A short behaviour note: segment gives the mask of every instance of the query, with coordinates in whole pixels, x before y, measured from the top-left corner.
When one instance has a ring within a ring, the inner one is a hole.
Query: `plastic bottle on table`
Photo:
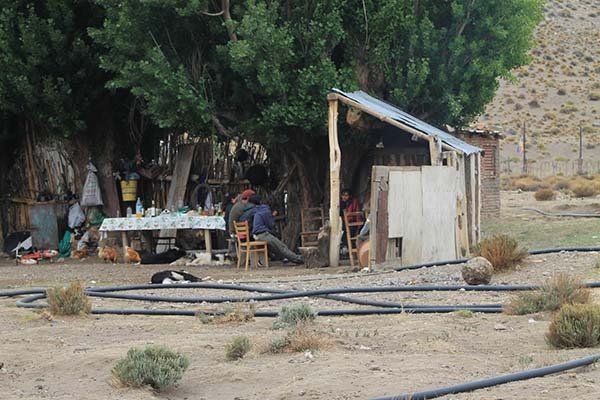
[[[143,215],[143,206],[140,198],[138,196],[136,203],[136,216],[137,218],[141,218]]]

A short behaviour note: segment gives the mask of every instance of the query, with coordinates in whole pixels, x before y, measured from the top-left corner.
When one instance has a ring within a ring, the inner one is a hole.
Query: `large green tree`
[[[33,1],[28,0],[0,0],[0,75],[0,111],[5,119],[14,118],[28,122],[33,129],[64,136],[69,136],[86,128],[86,114],[95,97],[102,90],[107,74],[100,69],[95,47],[88,35],[87,28],[101,23],[101,10],[92,3],[86,1],[62,0]]]
[[[542,15],[543,0],[361,0],[95,0],[105,9],[106,18],[102,27],[91,31],[91,35],[108,50],[101,60],[101,66],[115,74],[108,87],[127,89],[145,101],[147,113],[158,126],[200,135],[215,135],[222,138],[239,136],[259,141],[272,149],[271,154],[289,167],[296,164],[303,203],[323,201],[327,167],[326,122],[326,95],[332,86],[350,90],[360,88],[398,105],[408,111],[435,123],[461,124],[471,121],[493,97],[499,78],[509,76],[512,69],[526,63],[533,32]]]

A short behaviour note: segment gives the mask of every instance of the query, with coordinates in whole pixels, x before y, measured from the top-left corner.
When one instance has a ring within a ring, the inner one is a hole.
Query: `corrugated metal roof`
[[[426,135],[438,138],[449,146],[463,153],[468,154],[483,152],[483,150],[475,146],[469,144],[440,129],[433,126],[407,113],[392,105],[373,97],[362,91],[347,93],[333,87],[332,91],[339,95],[346,97],[362,105],[372,111],[390,118],[400,123],[416,130]]]

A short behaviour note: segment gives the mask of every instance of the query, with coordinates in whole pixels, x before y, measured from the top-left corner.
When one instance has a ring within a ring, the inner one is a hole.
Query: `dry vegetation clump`
[[[525,248],[520,248],[518,241],[514,238],[503,234],[499,234],[483,239],[478,246],[477,255],[484,257],[492,264],[495,272],[506,270],[511,268],[526,257],[528,253]]]
[[[561,274],[547,281],[537,291],[522,293],[513,298],[508,305],[504,307],[504,313],[512,315],[522,315],[535,313],[543,311],[556,311],[566,304],[585,304],[590,302],[590,292],[588,288],[583,287],[581,280]]]
[[[315,351],[320,350],[330,345],[331,343],[328,337],[323,333],[318,331],[308,323],[304,322],[297,325],[283,337],[279,337],[272,339],[266,350],[267,353],[277,354],[287,352],[301,352],[309,350]]]
[[[536,191],[542,186],[540,181],[537,177],[527,176],[522,176],[512,181],[512,187],[515,189],[519,189],[523,191]]]
[[[226,345],[226,358],[228,361],[232,361],[240,359],[244,357],[250,350],[252,346],[250,339],[246,336],[241,335],[234,338],[230,343]]]
[[[202,324],[239,324],[253,321],[255,313],[255,305],[253,304],[246,305],[246,303],[235,303],[233,306],[229,305],[223,310],[223,312],[217,315],[208,314],[203,312],[199,312],[195,315]]]
[[[543,180],[544,184],[548,186],[548,188],[552,188],[554,190],[560,190],[567,189],[569,186],[569,179],[563,176],[557,175],[553,175],[555,176],[549,176],[544,178]]]
[[[49,288],[47,291],[47,300],[50,313],[54,315],[74,315],[89,314],[91,311],[91,302],[85,293],[85,289],[81,281],[77,281],[70,284],[67,288],[59,287]]]
[[[119,360],[112,369],[112,373],[115,379],[123,385],[128,386],[140,387],[148,385],[157,390],[163,390],[173,385],[182,378],[183,374],[189,365],[189,359],[184,355],[173,352],[165,347],[159,346],[148,346],[144,349],[132,348],[128,351],[126,358]]]
[[[597,194],[597,190],[593,182],[588,182],[590,183],[581,183],[575,184],[571,186],[571,190],[574,196],[579,198],[596,196],[595,195]]]
[[[595,347],[600,344],[600,306],[595,304],[573,304],[571,305],[565,305],[554,317],[550,324],[549,329],[546,335],[546,340],[555,347],[560,348]]]
[[[536,200],[541,201],[545,201],[552,200],[555,198],[556,194],[553,189],[545,188],[540,188],[535,192],[534,196]]]

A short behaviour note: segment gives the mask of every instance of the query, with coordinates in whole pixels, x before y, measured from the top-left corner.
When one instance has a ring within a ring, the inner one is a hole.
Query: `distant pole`
[[[526,121],[523,121],[522,126],[522,139],[523,147],[522,168],[522,172],[523,174],[527,174],[528,170],[527,166],[526,147]]]
[[[579,129],[579,150],[578,169],[578,173],[579,175],[583,175],[583,140],[582,131],[582,127],[580,124]]]

